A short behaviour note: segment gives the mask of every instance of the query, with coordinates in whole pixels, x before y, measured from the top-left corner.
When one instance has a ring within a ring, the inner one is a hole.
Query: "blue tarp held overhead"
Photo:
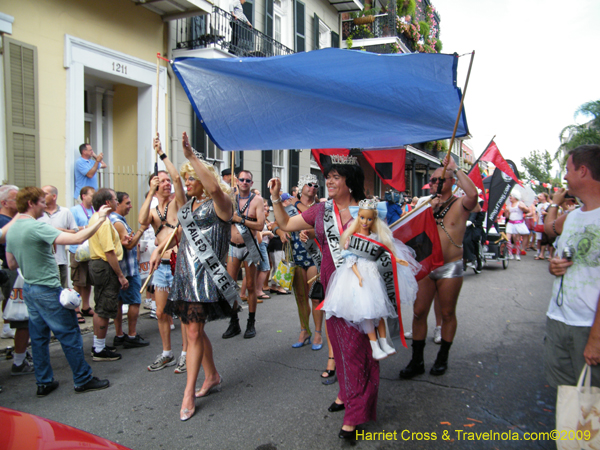
[[[255,150],[325,148],[398,148],[406,145],[451,137],[462,94],[456,84],[457,56],[438,54],[405,54],[383,55],[359,51],[336,49],[321,50],[267,58],[237,58],[221,59],[179,58],[174,61],[173,67],[206,131],[217,146],[224,150]],[[468,134],[465,114],[463,112],[457,131],[458,137]]]

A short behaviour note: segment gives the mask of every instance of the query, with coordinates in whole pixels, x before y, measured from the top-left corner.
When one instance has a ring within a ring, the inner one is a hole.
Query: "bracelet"
[[[560,207],[556,204],[550,204],[547,208],[547,209],[555,207],[558,208]]]
[[[166,153],[162,153],[164,154],[159,155],[159,158],[162,160],[166,159],[167,157]]]
[[[240,223],[243,225],[244,225],[246,220],[245,217],[241,217],[241,219]]]
[[[270,197],[272,204],[282,203],[281,202],[281,198],[277,199],[273,199],[273,198],[271,195]]]
[[[272,231],[273,234],[276,234],[276,231],[280,229],[280,227],[276,226]]]
[[[453,172],[454,176],[457,176],[458,169],[454,169]]]
[[[555,219],[552,223],[552,229],[555,234],[556,235],[558,236],[559,234],[556,229],[555,226],[556,221]]]

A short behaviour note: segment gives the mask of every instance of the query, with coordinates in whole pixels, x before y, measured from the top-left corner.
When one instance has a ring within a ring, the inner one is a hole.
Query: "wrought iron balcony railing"
[[[234,20],[232,15],[214,5],[212,14],[177,20],[176,49],[219,48],[236,56],[249,57],[265,57],[291,54],[295,52],[272,38],[238,20]]]

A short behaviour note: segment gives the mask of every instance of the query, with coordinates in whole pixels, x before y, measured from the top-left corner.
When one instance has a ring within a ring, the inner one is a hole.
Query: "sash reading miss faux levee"
[[[209,241],[207,240],[199,229],[193,218],[192,206],[196,198],[194,197],[179,210],[178,214],[178,218],[184,232],[192,248],[195,252],[200,262],[215,284],[218,290],[232,307],[235,301],[239,301],[239,297],[236,289],[237,285],[233,279],[227,272],[220,261],[215,254]]]
[[[256,241],[250,230],[246,226],[239,223],[234,223],[244,241],[246,248],[248,251],[248,255],[247,261],[249,265],[253,264],[258,265],[262,258]],[[239,197],[236,202],[239,217],[243,217],[243,214],[247,209],[255,196],[255,194],[251,194],[248,200],[242,209],[239,208]]]

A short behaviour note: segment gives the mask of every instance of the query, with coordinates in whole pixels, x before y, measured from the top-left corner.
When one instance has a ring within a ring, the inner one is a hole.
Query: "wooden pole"
[[[156,95],[155,118],[155,135],[153,136],[158,136],[159,109],[159,86],[160,64],[160,59],[161,55],[159,51],[157,54],[156,77]],[[154,172],[155,176],[158,176],[158,153],[154,151],[155,155],[155,159]]]
[[[463,109],[464,101],[466,94],[469,80],[474,57],[476,51],[472,51],[471,57],[466,80],[464,89],[459,108],[454,127],[452,136],[447,155],[447,164],[444,166],[442,174],[442,180],[445,180],[445,175],[449,161],[450,156],[460,118]],[[438,184],[438,194],[440,194],[443,186],[443,181]]]
[[[176,234],[178,229],[178,227],[176,227],[171,234],[160,256],[161,259],[169,247],[170,244],[173,238]],[[145,290],[154,272],[154,269],[149,275],[146,280],[144,284],[141,288],[140,290],[140,294],[142,294]]]

